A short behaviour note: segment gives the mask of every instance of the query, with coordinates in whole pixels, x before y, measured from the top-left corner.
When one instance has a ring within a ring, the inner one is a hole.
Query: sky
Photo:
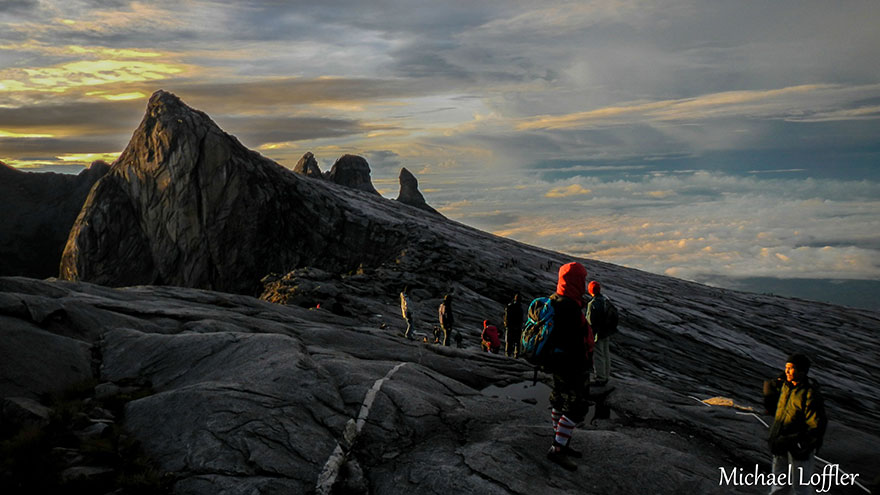
[[[95,159],[115,160],[142,118],[148,96],[159,88],[172,91],[251,148],[291,169],[304,153],[312,151],[325,171],[344,153],[360,154],[369,161],[375,186],[386,197],[395,198],[400,167],[416,173],[427,201],[447,217],[493,233],[559,251],[695,281],[727,286],[771,279],[865,284],[880,291],[880,28],[880,1],[789,0],[720,2],[703,0],[493,1],[392,0],[252,1],[4,0],[0,12],[0,161],[24,170],[76,173]]]

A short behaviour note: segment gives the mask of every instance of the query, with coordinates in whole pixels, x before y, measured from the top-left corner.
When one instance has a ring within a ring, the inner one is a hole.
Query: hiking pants
[[[404,333],[404,337],[411,339],[413,338],[412,334],[412,330],[413,324],[412,313],[408,312],[405,317],[405,322],[406,320],[407,327]]]
[[[585,379],[587,376],[585,372],[556,372],[552,374],[553,381],[553,385],[549,400],[552,407],[576,423],[582,422],[588,411],[587,391],[585,385]]]
[[[779,485],[772,486],[770,490],[770,495],[780,495],[784,494],[803,495],[816,493],[813,485],[801,485],[800,480],[808,481],[812,477],[814,465],[814,456],[811,451],[807,460],[800,460],[794,459],[790,453],[772,456],[772,472],[777,479],[783,473],[787,474],[789,469],[789,465],[791,465],[791,480],[793,484]]]
[[[601,338],[596,342],[594,351],[595,377],[597,382],[607,382],[610,377],[611,364],[610,341],[611,336],[606,336]]]
[[[512,330],[508,329],[505,336],[505,355],[509,357],[518,357],[521,347],[521,331]]]
[[[449,346],[449,337],[452,332],[452,329],[445,326],[441,324],[441,328],[443,335],[441,341],[442,345],[445,346]]]

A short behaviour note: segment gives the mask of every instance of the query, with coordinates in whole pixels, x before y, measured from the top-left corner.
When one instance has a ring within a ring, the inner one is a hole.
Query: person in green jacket
[[[817,383],[809,378],[810,361],[804,354],[793,354],[787,358],[785,369],[785,379],[779,387],[779,397],[776,408],[774,422],[770,429],[768,441],[772,456],[772,466],[774,478],[787,480],[787,484],[773,486],[770,493],[775,494],[787,493],[802,494],[812,493],[813,486],[799,483],[810,480],[813,473],[814,454],[821,447],[827,423],[823,399]],[[784,479],[779,476],[786,473]]]

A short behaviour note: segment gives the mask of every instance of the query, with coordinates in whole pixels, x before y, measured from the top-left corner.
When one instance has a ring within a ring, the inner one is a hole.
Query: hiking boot
[[[561,449],[555,445],[550,448],[547,454],[547,458],[551,461],[569,471],[573,471],[577,470],[577,466]]]
[[[575,458],[579,459],[583,457],[582,452],[574,449],[569,446],[571,445],[566,445],[560,448],[562,454],[566,456],[571,458]]]

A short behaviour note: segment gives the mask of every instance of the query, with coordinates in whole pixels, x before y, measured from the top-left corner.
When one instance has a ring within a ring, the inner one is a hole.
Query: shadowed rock
[[[303,156],[297,163],[293,169],[294,172],[306,176],[316,178],[324,178],[323,174],[320,170],[317,161],[311,152],[307,152]]]
[[[437,211],[428,205],[418,187],[418,179],[410,172],[406,168],[402,168],[399,175],[400,190],[396,201],[440,215]]]
[[[589,493],[657,494],[700,493],[766,493],[766,486],[719,487],[719,467],[769,470],[765,428],[755,417],[694,401],[722,393],[745,405],[760,406],[760,380],[777,369],[776,346],[790,347],[792,339],[809,338],[829,354],[814,371],[828,395],[831,421],[821,456],[868,481],[876,475],[878,394],[868,381],[879,372],[875,357],[878,313],[828,306],[820,312],[832,321],[822,321],[809,303],[781,298],[726,292],[724,298],[697,284],[669,285],[672,279],[644,275],[678,296],[662,316],[644,303],[660,301],[649,291],[639,291],[640,272],[620,271],[614,293],[626,311],[615,347],[621,353],[615,365],[615,388],[603,402],[614,411],[575,430],[572,444],[588,454],[573,474],[543,458],[552,436],[547,409],[521,399],[531,392],[532,368],[523,362],[477,351],[476,329],[466,328],[468,348],[459,349],[409,342],[396,335],[401,329],[395,301],[374,298],[372,309],[380,312],[345,318],[323,311],[267,303],[250,297],[174,287],[107,288],[84,283],[0,277],[0,344],[5,357],[36,343],[45,360],[17,360],[17,368],[0,366],[0,386],[1,398],[39,396],[29,391],[55,391],[90,376],[103,388],[148,382],[150,393],[127,403],[120,425],[172,481],[174,493],[213,494],[219,491],[273,493],[509,493]],[[765,338],[741,325],[739,309],[746,306],[764,323],[797,325],[798,332],[778,332]],[[13,336],[30,330],[70,344],[48,345],[7,337],[10,328]],[[457,309],[467,322],[479,316],[470,304],[459,304]],[[41,368],[59,357],[66,364],[52,368],[53,380]],[[519,276],[540,275],[538,266],[521,266]],[[827,347],[820,334],[831,332],[839,347]],[[651,326],[643,326],[643,317],[655,316]],[[501,391],[514,387],[516,399]],[[311,274],[329,281],[327,273]]]
[[[253,293],[266,273],[284,271],[301,266],[315,266],[340,270],[383,261],[398,252],[409,232],[398,222],[375,221],[375,215],[362,215],[363,209],[393,210],[393,203],[379,196],[365,201],[362,194],[349,192],[321,181],[309,181],[241,145],[236,138],[225,133],[204,113],[191,109],[170,93],[159,91],[150,98],[146,115],[110,172],[93,188],[72,230],[61,261],[60,277],[71,280],[85,280],[108,285],[163,284]],[[334,168],[342,179],[348,170],[360,170],[367,162],[351,159]],[[356,252],[349,246],[361,246]]]
[[[71,228],[91,188],[110,168],[104,161],[94,161],[90,167],[75,175],[52,173],[31,173],[20,171],[0,162],[0,253],[0,275],[18,275],[39,278],[56,276],[60,259]]]
[[[359,156],[347,154],[341,157],[336,161],[327,175],[327,178],[334,183],[373,194],[379,195],[372,184],[370,176],[371,174],[370,168],[366,160]]]

